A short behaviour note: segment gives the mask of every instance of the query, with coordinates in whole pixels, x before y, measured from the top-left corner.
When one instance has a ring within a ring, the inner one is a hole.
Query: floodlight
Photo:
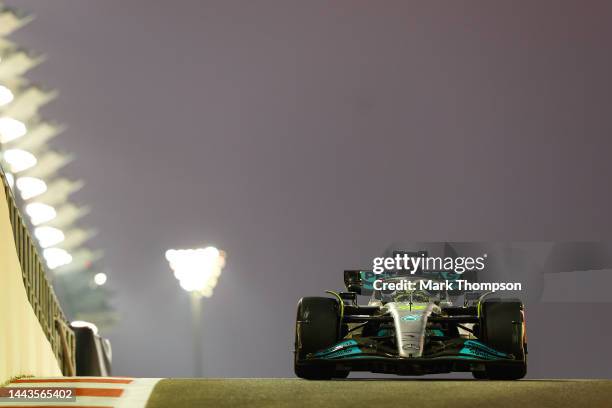
[[[34,234],[39,241],[40,246],[43,248],[47,248],[58,244],[65,239],[64,233],[60,229],[48,226],[35,227]]]
[[[194,375],[201,378],[203,370],[202,354],[200,349],[201,345],[201,297],[211,297],[225,263],[226,253],[211,246],[205,248],[175,250],[171,249],[166,251],[165,256],[179,283],[181,288],[190,293],[193,325],[194,367]]]
[[[51,269],[55,269],[61,266],[66,265],[72,262],[72,257],[66,250],[59,248],[47,248],[43,250],[43,255],[47,263],[47,266]]]
[[[185,290],[191,292],[196,292],[205,297],[210,297],[225,264],[225,253],[214,247],[209,247],[205,248],[176,250],[168,250],[165,255],[175,276],[179,281],[180,286]]]
[[[55,208],[49,205],[43,203],[35,202],[26,205],[25,210],[30,217],[32,224],[35,226],[48,222],[55,218],[57,214]]]
[[[0,117],[0,143],[7,143],[19,138],[25,135],[27,131],[26,125],[22,122],[13,118],[9,117]]]
[[[27,200],[35,197],[47,191],[47,186],[45,182],[41,179],[34,177],[21,177],[16,180],[16,185],[21,194],[22,199]]]
[[[0,106],[3,106],[8,104],[13,101],[14,97],[13,93],[12,92],[8,87],[1,85],[0,86]]]
[[[19,149],[9,149],[3,152],[4,161],[8,164],[11,172],[16,173],[29,169],[37,164],[37,160],[35,156],[31,153],[27,151]]]
[[[94,283],[99,286],[103,285],[105,284],[107,280],[107,276],[105,273],[101,272],[99,273],[97,273],[94,277]]]

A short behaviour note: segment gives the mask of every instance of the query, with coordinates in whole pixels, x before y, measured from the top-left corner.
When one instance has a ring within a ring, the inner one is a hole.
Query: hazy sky
[[[115,375],[188,376],[192,373],[189,303],[163,258],[165,249],[213,244],[228,251],[228,263],[213,297],[204,301],[204,352],[207,376],[290,376],[296,299],[342,286],[341,270],[365,266],[391,242],[414,240],[568,240],[610,238],[612,228],[611,157],[612,147],[612,2],[519,1],[291,1],[13,0],[7,2],[37,15],[36,20],[13,36],[17,42],[48,55],[47,61],[28,77],[60,91],[60,98],[44,109],[44,115],[69,126],[53,145],[77,157],[63,172],[88,184],[74,199],[94,207],[86,222],[100,230],[92,245],[106,250],[105,261],[121,322],[112,333]],[[527,314],[530,333],[530,376],[610,377],[612,332],[600,332],[600,319],[608,322],[612,304],[546,304],[535,305]],[[582,351],[583,332],[574,325],[584,319],[591,346]]]

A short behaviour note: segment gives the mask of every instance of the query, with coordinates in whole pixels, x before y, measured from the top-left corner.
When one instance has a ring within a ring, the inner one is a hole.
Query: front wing
[[[438,357],[433,358],[423,357],[413,358],[369,356],[365,355],[331,360],[318,358],[312,358],[297,362],[298,365],[315,365],[323,367],[328,367],[333,366],[335,370],[342,371],[346,370],[405,375],[419,375],[456,372],[485,371],[486,366],[490,364],[514,366],[523,364],[521,360],[499,359],[491,359],[465,358],[460,356]]]
[[[418,375],[438,373],[484,371],[487,365],[492,364],[499,365],[522,365],[524,361],[515,359],[513,355],[498,351],[477,340],[456,339],[451,341],[443,351],[423,357],[409,358],[394,355],[392,350],[382,349],[375,343],[362,339],[358,340],[350,339],[341,342],[331,347],[309,355],[303,360],[296,362],[300,365],[333,366],[335,370],[366,371],[378,373],[386,373],[408,375]]]

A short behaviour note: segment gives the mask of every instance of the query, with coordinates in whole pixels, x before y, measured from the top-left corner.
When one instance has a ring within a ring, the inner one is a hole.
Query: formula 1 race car
[[[372,271],[344,270],[344,281],[348,292],[327,292],[333,297],[306,297],[299,300],[296,320],[294,369],[297,376],[304,379],[321,380],[347,377],[352,370],[403,375],[418,375],[457,372],[471,372],[475,379],[515,380],[525,377],[527,348],[524,309],[521,300],[493,298],[491,293],[453,293],[423,289],[443,285],[431,285],[431,281],[448,282],[448,277],[440,274],[377,277],[372,286]],[[367,305],[358,305],[357,295],[372,294]]]

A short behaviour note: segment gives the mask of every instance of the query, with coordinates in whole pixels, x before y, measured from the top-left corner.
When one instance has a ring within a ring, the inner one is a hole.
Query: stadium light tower
[[[83,186],[83,181],[63,178],[61,169],[73,159],[72,154],[55,151],[49,142],[64,131],[64,126],[47,118],[40,110],[58,96],[58,91],[30,81],[25,74],[45,60],[44,55],[23,48],[6,37],[32,20],[33,16],[6,5],[0,0],[0,163],[22,213],[27,214],[26,225],[33,232],[49,273],[54,279],[54,284],[61,287],[60,291],[66,313],[79,320],[92,319],[100,326],[112,325],[116,317],[108,301],[109,293],[103,286],[106,282],[104,273],[94,274],[98,270],[92,266],[102,257],[102,251],[89,249],[87,242],[95,233],[93,229],[79,227],[82,218],[89,210],[72,202],[71,195]]]
[[[225,263],[226,256],[225,252],[210,246],[205,248],[175,250],[171,249],[166,251],[165,256],[181,287],[191,294],[191,304],[193,328],[194,372],[196,377],[203,377],[203,364],[201,348],[201,297],[211,297]]]

